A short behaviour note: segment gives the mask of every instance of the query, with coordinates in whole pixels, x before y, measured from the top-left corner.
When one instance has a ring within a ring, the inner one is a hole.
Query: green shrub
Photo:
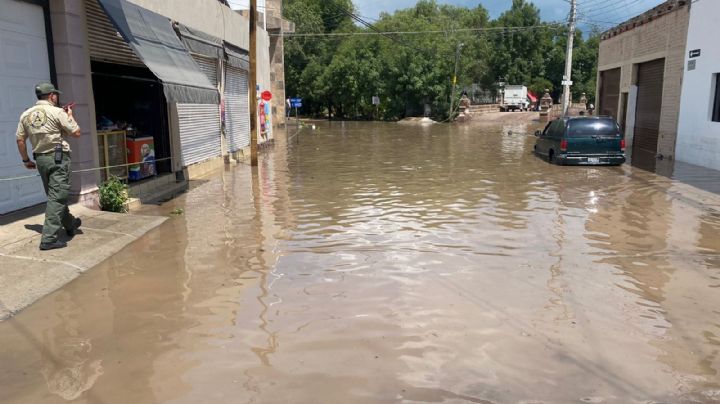
[[[112,176],[99,186],[100,206],[103,211],[122,213],[127,213],[128,209],[128,187],[118,177]]]

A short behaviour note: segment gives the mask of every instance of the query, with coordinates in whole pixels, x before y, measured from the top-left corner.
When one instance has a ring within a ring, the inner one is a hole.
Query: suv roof
[[[611,116],[575,116],[571,117],[565,117],[561,118],[561,119],[569,121],[574,120],[613,120],[615,119]]]

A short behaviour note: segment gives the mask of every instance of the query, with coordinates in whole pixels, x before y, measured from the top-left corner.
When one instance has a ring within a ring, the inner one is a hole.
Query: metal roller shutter
[[[221,156],[221,139],[219,110],[217,105],[211,104],[177,104],[182,161],[182,165],[186,166],[197,163],[216,157]]]
[[[600,102],[598,109],[600,115],[607,116],[611,116],[616,119],[618,119],[618,107],[620,88],[621,69],[619,68],[600,72],[601,83],[600,94]]]
[[[654,61],[643,63],[638,66],[638,89],[633,146],[633,153],[638,152],[657,154],[657,150],[662,103],[663,83],[665,59],[659,59]]]
[[[85,0],[85,5],[87,17],[88,43],[91,60],[133,66],[145,66],[137,57],[122,37],[118,32],[96,0]]]
[[[50,81],[50,64],[47,46],[45,16],[42,6],[26,2],[1,0],[0,5],[0,178],[30,177],[26,178],[0,181],[0,214],[2,214],[44,202],[46,199],[42,183],[35,170],[29,171],[22,165],[16,144],[15,134],[19,118],[23,111],[37,101],[32,90],[39,81]]]
[[[217,88],[218,84],[218,75],[217,71],[218,63],[217,59],[210,58],[202,56],[196,54],[192,54],[193,59],[197,62],[199,66],[201,71],[206,74],[213,86]]]
[[[226,116],[226,130],[230,151],[235,152],[250,145],[250,114],[249,107],[248,76],[247,72],[241,69],[228,66],[226,70],[225,96]]]

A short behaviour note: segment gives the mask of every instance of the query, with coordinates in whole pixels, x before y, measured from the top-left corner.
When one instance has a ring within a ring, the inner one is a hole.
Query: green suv
[[[548,123],[544,130],[534,132],[537,138],[534,150],[537,155],[546,158],[549,162],[561,165],[621,165],[626,161],[625,152],[625,140],[618,124],[612,117],[565,117]]]

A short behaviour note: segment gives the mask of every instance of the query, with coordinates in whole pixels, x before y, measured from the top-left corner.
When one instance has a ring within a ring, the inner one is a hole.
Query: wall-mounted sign
[[[693,58],[700,57],[701,55],[701,49],[697,49],[689,51],[689,58]]]

